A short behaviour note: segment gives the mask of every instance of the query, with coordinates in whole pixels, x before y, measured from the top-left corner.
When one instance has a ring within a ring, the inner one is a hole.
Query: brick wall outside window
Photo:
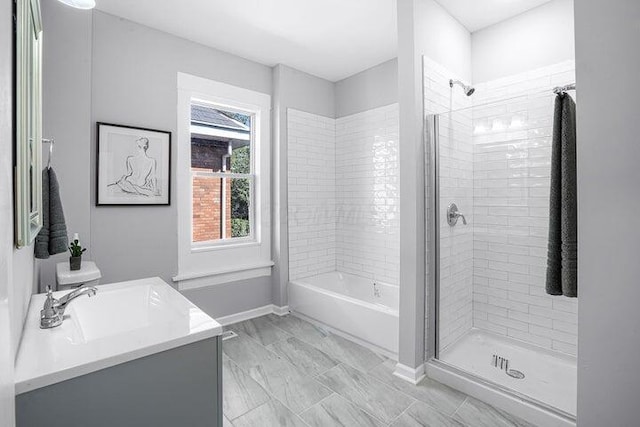
[[[193,177],[193,197],[192,201],[193,223],[193,241],[198,242],[222,239],[221,232],[222,191],[223,179],[215,177]],[[221,172],[222,156],[227,153],[226,142],[215,142],[199,143],[195,138],[192,142],[192,171]],[[226,180],[226,194],[225,231],[227,239],[231,237],[231,180]]]

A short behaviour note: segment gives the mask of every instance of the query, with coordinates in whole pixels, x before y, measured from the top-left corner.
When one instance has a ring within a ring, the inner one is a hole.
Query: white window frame
[[[192,289],[239,280],[270,275],[273,264],[271,257],[271,211],[270,194],[271,158],[270,147],[271,99],[270,95],[183,73],[178,73],[177,159],[176,164],[178,219],[178,275],[173,278],[180,290]],[[227,239],[223,241],[193,242],[192,221],[193,216],[192,209],[191,130],[191,106],[193,102],[207,103],[216,108],[252,115],[251,161],[253,166],[252,206],[253,222],[250,238]]]

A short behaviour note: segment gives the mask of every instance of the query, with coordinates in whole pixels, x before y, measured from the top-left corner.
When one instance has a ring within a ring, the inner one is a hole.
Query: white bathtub
[[[374,280],[339,272],[332,272],[295,280],[289,282],[289,306],[291,311],[309,320],[314,321],[345,335],[389,357],[397,358],[398,349],[399,321],[398,313],[399,287],[375,281],[378,294],[374,293]]]

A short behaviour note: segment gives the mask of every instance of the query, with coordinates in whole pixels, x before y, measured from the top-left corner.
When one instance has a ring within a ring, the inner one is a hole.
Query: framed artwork
[[[118,206],[137,205],[170,205],[171,155],[171,132],[165,131],[97,122],[97,193],[96,206],[114,205]]]

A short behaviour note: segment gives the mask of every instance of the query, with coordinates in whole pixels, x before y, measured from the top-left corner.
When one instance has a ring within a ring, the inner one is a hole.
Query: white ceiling
[[[218,49],[271,66],[281,63],[332,81],[339,80],[395,57],[397,49],[396,10],[396,0],[134,0],[97,0],[97,9]]]
[[[97,9],[212,47],[270,66],[280,63],[332,81],[337,81],[395,57],[397,53],[396,0],[97,0]],[[437,0],[447,11],[472,32],[514,16],[545,3],[551,0]]]
[[[473,32],[507,19],[527,11],[552,0],[435,0],[442,6],[463,25],[471,32]]]

